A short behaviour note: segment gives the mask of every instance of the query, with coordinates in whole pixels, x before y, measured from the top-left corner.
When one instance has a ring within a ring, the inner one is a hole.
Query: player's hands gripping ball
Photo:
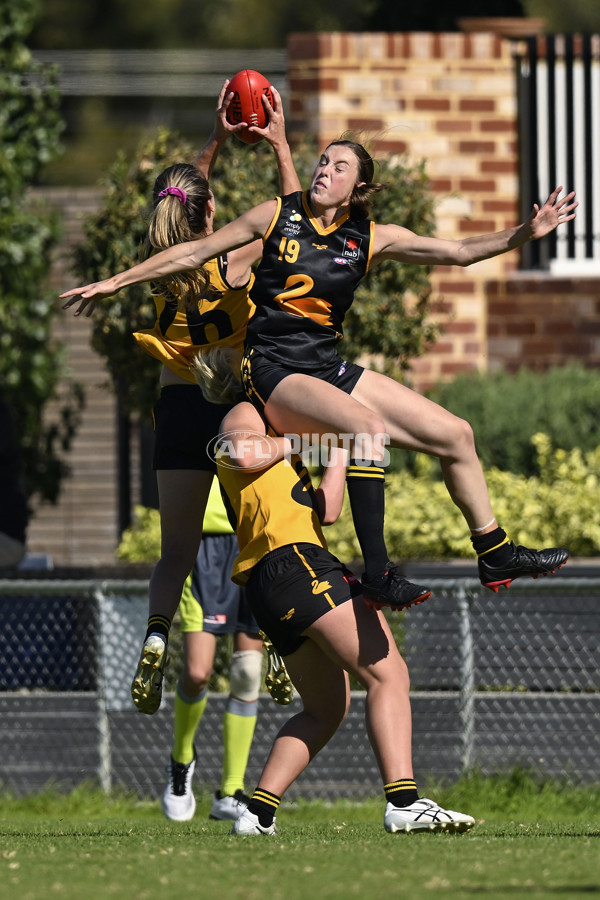
[[[226,116],[228,122],[233,125],[245,122],[248,127],[236,132],[236,136],[246,143],[252,144],[261,141],[263,136],[249,130],[250,125],[265,129],[268,121],[267,114],[262,100],[263,94],[267,97],[269,104],[273,107],[273,96],[269,81],[259,72],[252,70],[242,70],[232,77],[227,88],[228,93],[232,91],[234,95],[228,106]]]

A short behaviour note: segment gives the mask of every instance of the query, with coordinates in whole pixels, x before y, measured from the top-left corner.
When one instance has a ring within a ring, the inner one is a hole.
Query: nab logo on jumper
[[[358,237],[353,237],[347,236],[344,241],[344,246],[342,254],[344,258],[348,259],[355,262],[358,262],[362,243],[362,238]]]

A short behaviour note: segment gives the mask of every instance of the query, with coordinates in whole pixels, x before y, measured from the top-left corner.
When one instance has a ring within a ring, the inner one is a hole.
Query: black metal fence
[[[530,243],[523,249],[522,260],[525,268],[544,268],[560,274],[571,271],[580,274],[588,270],[597,274],[600,270],[600,35],[548,35],[543,38],[532,37],[522,41],[523,52],[517,56],[522,217],[527,217],[534,203],[543,202],[555,186],[577,190],[580,206],[576,220],[543,241]]]
[[[403,625],[403,651],[411,671],[415,776],[420,781],[452,781],[474,766],[487,775],[520,766],[546,776],[565,778],[574,784],[600,782],[600,577],[577,577],[560,574],[549,579],[521,580],[497,596],[486,590],[473,578],[428,578],[434,593],[428,602],[392,620]],[[140,715],[133,707],[128,691],[148,613],[146,581],[0,581],[0,609],[2,613],[0,707],[1,785],[19,794],[37,791],[50,782],[66,790],[90,779],[107,790],[117,786],[152,799],[162,793],[172,737],[174,664],[162,708],[152,717]],[[291,789],[288,798],[369,797],[381,791],[380,779],[364,729],[364,692],[354,691],[350,713],[336,735]],[[227,694],[215,687],[197,737],[197,787],[212,791],[219,785],[222,760],[222,723]],[[256,783],[274,734],[301,702],[278,708],[266,693],[260,697],[258,722],[246,776],[249,789]],[[172,644],[177,648],[177,627]]]

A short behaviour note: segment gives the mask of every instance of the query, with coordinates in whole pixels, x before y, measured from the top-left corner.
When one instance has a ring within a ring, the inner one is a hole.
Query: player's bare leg
[[[214,473],[198,470],[157,470],[161,526],[161,557],[153,571],[149,587],[149,615],[147,631],[131,687],[132,699],[139,712],[151,715],[160,708],[164,672],[167,661],[168,638],[171,622],[179,604],[184,583],[194,565],[201,539],[204,514]]]

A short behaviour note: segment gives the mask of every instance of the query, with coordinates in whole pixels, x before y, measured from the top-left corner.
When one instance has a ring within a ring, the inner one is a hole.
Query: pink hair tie
[[[185,204],[187,200],[187,193],[182,189],[177,187],[169,186],[159,192],[158,197],[162,198],[168,195],[172,195],[176,197],[181,204]]]

